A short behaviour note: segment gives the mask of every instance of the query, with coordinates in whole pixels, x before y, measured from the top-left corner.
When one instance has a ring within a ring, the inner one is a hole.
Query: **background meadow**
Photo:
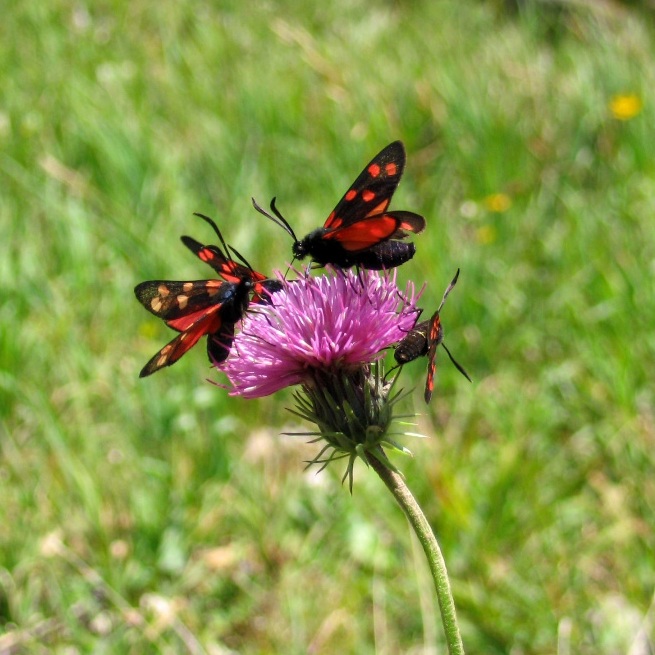
[[[368,160],[391,140],[404,140],[409,163],[392,207],[422,212],[429,222],[414,260],[401,269],[400,278],[428,284],[423,305],[435,307],[458,266],[462,276],[443,313],[447,345],[475,380],[468,384],[440,351],[437,390],[429,408],[422,403],[425,360],[405,367],[404,385],[417,388],[404,409],[418,412],[419,431],[430,438],[406,440],[414,459],[397,459],[443,545],[468,653],[650,653],[654,647],[655,535],[654,417],[655,275],[654,183],[655,31],[647,2],[522,3],[519,12],[499,1],[275,3],[26,2],[7,0],[0,29],[0,541],[0,653],[244,653],[444,653],[442,631],[426,565],[402,515],[373,473],[358,465],[353,497],[341,483],[339,465],[318,475],[302,468],[317,448],[280,432],[308,429],[290,416],[291,393],[255,401],[236,400],[211,384],[203,346],[171,368],[140,381],[137,372],[173,334],[138,304],[131,289],[143,279],[199,279],[210,272],[178,240],[183,233],[209,243],[213,236],[194,210],[214,216],[228,240],[261,271],[283,268],[292,246],[286,234],[251,209],[251,195],[265,205],[272,196],[300,235],[319,225]]]

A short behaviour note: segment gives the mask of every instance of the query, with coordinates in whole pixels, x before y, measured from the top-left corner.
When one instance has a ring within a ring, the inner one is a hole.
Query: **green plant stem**
[[[406,515],[422,546],[427,558],[434,582],[438,600],[448,648],[450,655],[464,655],[464,650],[457,621],[454,601],[451,590],[444,559],[436,538],[422,510],[401,476],[387,467],[373,453],[368,453],[367,458],[369,463],[389,489]],[[386,459],[386,455],[382,452],[379,456]]]

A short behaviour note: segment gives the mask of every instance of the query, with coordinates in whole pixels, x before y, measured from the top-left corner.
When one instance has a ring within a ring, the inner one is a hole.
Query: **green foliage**
[[[475,380],[469,386],[440,351],[436,394],[429,409],[421,404],[425,361],[405,366],[405,385],[415,385],[420,430],[432,438],[410,445],[416,458],[398,463],[431,518],[449,566],[468,653],[619,653],[652,638],[655,573],[654,395],[649,373],[655,362],[655,267],[653,123],[655,34],[631,3],[574,3],[541,22],[539,2],[513,15],[481,2],[337,2],[301,7],[296,3],[30,3],[11,1],[4,6],[0,44],[0,225],[4,243],[0,272],[0,651],[43,653],[367,653],[426,652],[444,645],[428,573],[401,514],[371,472],[357,468],[353,498],[340,483],[341,469],[315,476],[301,467],[317,450],[278,433],[308,430],[285,412],[292,395],[243,402],[204,382],[209,373],[201,347],[153,378],[138,380],[141,366],[171,335],[133,299],[132,286],[147,278],[196,279],[208,273],[178,242],[181,233],[210,239],[195,210],[214,216],[228,238],[260,271],[283,267],[291,249],[287,236],[252,210],[250,196],[265,204],[273,195],[300,235],[320,223],[369,157],[397,137],[406,143],[409,165],[393,206],[421,212],[429,219],[414,260],[402,268],[401,277],[429,283],[423,304],[434,308],[458,265],[463,274],[443,314],[447,345]],[[611,101],[632,93],[644,106],[628,121],[613,117]]]

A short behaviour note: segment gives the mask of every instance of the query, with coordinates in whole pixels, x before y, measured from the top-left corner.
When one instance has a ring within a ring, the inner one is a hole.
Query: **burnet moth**
[[[430,319],[417,324],[397,346],[394,353],[395,360],[400,365],[410,362],[421,356],[427,355],[428,361],[428,369],[424,395],[425,402],[430,403],[434,387],[434,380],[436,368],[436,351],[438,346],[442,345],[452,362],[460,372],[471,382],[471,379],[465,370],[453,357],[444,342],[444,332],[440,317],[440,312],[450,292],[457,282],[460,271],[459,268],[455,276],[446,290],[439,307]]]
[[[411,259],[415,253],[415,244],[400,241],[412,233],[421,233],[427,224],[422,216],[408,211],[387,211],[392,197],[400,181],[406,162],[406,154],[402,142],[396,140],[379,152],[364,169],[328,217],[323,227],[315,229],[299,241],[290,225],[275,206],[275,198],[271,201],[270,208],[273,215],[265,211],[252,199],[255,209],[283,228],[294,240],[292,250],[294,258],[302,259],[308,256],[320,266],[328,264],[342,268],[358,267],[376,270],[388,269],[398,266]]]
[[[210,224],[216,233],[222,246],[204,245],[187,236],[182,237],[183,243],[195,254],[214,269],[222,279],[187,281],[175,281],[157,280],[143,282],[135,287],[135,296],[148,311],[165,321],[168,326],[181,333],[149,360],[140,373],[140,377],[144,377],[176,362],[198,342],[201,337],[207,335],[207,349],[210,360],[220,364],[228,357],[234,336],[235,324],[243,317],[249,306],[252,292],[252,302],[270,302],[270,295],[282,288],[281,281],[268,279],[262,274],[253,270],[246,260],[233,248],[227,246],[218,228],[212,219],[201,214],[196,214]],[[239,262],[232,259],[230,253],[237,258]]]

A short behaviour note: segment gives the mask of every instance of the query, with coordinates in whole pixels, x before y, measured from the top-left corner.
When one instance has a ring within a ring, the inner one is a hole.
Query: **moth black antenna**
[[[275,215],[282,223],[287,229],[295,241],[297,241],[297,238],[293,230],[287,220],[283,216],[276,206],[276,197],[273,197],[270,203],[270,207]]]
[[[246,260],[244,256],[239,253],[234,247],[229,246],[229,248],[228,255],[230,250],[231,251],[237,259],[241,261],[251,272],[254,272],[254,270],[247,260]]]
[[[449,294],[452,290],[456,284],[460,273],[460,269],[458,267],[456,274],[444,293],[442,300],[436,314],[439,314]]]
[[[206,221],[214,230],[218,237],[223,247],[226,256],[229,256],[229,248],[224,239],[219,229],[214,220],[207,216],[203,214],[198,212],[194,212],[194,215],[199,217]]]
[[[275,196],[270,203],[271,210],[275,216],[272,215],[257,204],[254,198],[250,198],[255,209],[260,213],[271,220],[283,229],[297,242],[297,238],[292,228],[286,220],[277,209],[275,205]]]
[[[472,381],[468,374],[465,370],[454,358],[448,349],[443,342],[441,344],[446,351],[451,361],[462,375],[470,382]]]
[[[436,313],[439,314],[449,294],[452,290],[456,284],[460,273],[460,269],[458,267],[456,274],[444,293],[441,303]],[[461,374],[470,382],[472,382],[471,378],[466,371],[454,358],[448,349],[443,341],[441,344],[446,351],[451,361]]]
[[[272,221],[287,232],[295,242],[297,242],[297,238],[293,230],[290,225],[275,206],[275,202],[276,198],[274,197],[271,201],[270,206],[274,216],[259,206],[255,199],[251,197],[252,204],[257,211]],[[296,258],[295,254],[284,275],[285,280],[293,265]]]

